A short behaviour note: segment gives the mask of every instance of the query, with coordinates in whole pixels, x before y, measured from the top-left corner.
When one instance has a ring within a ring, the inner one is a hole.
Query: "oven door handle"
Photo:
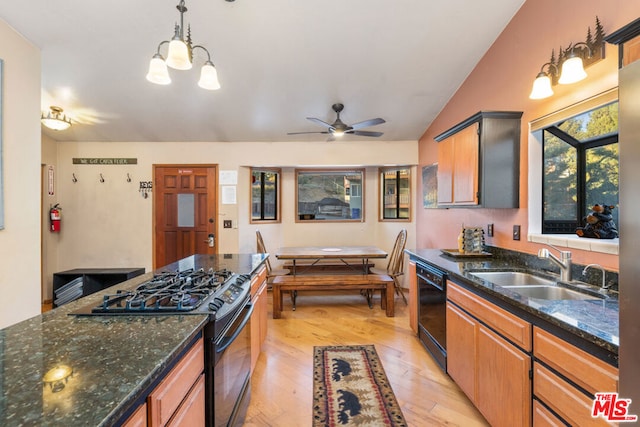
[[[249,321],[254,310],[254,304],[247,304],[248,310],[243,319],[241,325],[239,325],[230,337],[225,339],[221,341],[219,346],[216,346],[216,353],[220,353],[226,350],[233,342],[242,331]]]
[[[418,274],[417,277],[425,282],[441,291],[445,292],[443,284],[441,283],[444,283],[444,279],[442,282],[438,283],[421,275]]]

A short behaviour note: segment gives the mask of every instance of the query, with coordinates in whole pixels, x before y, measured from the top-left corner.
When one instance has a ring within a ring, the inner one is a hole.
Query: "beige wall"
[[[255,229],[261,229],[269,251],[284,245],[313,245],[364,244],[377,245],[390,251],[396,235],[401,228],[407,228],[409,235],[408,247],[414,247],[415,223],[382,223],[378,221],[378,196],[377,165],[414,165],[418,156],[417,141],[359,141],[337,142],[226,143],[212,142],[166,143],[142,142],[88,143],[57,142],[57,198],[63,209],[62,231],[50,249],[52,258],[57,253],[57,264],[45,276],[67,269],[85,267],[144,267],[149,271],[152,267],[152,197],[144,199],[139,192],[139,181],[152,181],[153,164],[217,164],[220,171],[238,171],[237,205],[219,204],[219,226],[217,240],[220,253],[255,252]],[[366,166],[365,201],[365,223],[295,224],[295,167],[333,166]],[[249,225],[249,166],[273,166],[282,168],[282,224]],[[109,158],[137,158],[137,165],[100,166],[71,164],[74,157]],[[223,219],[232,219],[237,228],[222,229]],[[71,182],[74,173],[77,179],[76,183]],[[413,189],[417,186],[414,173]],[[127,173],[133,182],[127,183]],[[99,182],[101,173],[105,182]]]
[[[40,252],[41,248],[40,229],[40,133],[39,115],[40,111],[40,51],[0,19],[0,57],[3,61],[4,79],[2,86],[2,143],[5,227],[0,233],[0,328],[7,326],[40,313]]]
[[[500,110],[523,111],[521,142],[520,209],[477,209],[417,210],[417,247],[437,247],[454,246],[461,223],[485,226],[494,222],[495,237],[486,239],[489,244],[535,254],[540,245],[527,242],[529,197],[528,167],[529,139],[528,125],[530,121],[617,86],[617,46],[606,45],[606,58],[587,69],[588,79],[576,84],[554,86],[555,96],[542,100],[532,100],[528,98],[533,81],[543,64],[549,60],[553,48],[558,55],[558,47],[585,40],[588,26],[594,32],[596,15],[600,20],[605,32],[609,34],[640,16],[640,2],[623,0],[600,1],[596,0],[567,0],[560,2],[552,0],[528,0],[522,7],[454,96],[421,138],[419,148],[419,167],[437,162],[437,145],[432,138],[479,111]],[[618,270],[618,256],[572,249],[574,261],[580,263],[597,262],[611,269]],[[522,241],[514,241],[511,237],[512,227],[515,223],[522,226]]]

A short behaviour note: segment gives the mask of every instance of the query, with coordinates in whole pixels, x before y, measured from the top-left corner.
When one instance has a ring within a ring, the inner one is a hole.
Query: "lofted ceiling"
[[[387,123],[363,129],[385,133],[379,140],[418,140],[520,7],[525,0],[233,0],[186,0],[185,26],[190,23],[193,42],[207,48],[218,71],[221,89],[213,92],[197,87],[199,69],[205,59],[196,51],[192,71],[168,70],[173,83],[163,87],[146,81],[147,66],[159,43],[172,37],[174,24],[179,21],[178,0],[93,1],[81,0],[31,0],[0,3],[0,17],[42,51],[42,109],[54,104],[63,108],[75,124],[68,131],[44,131],[58,141],[325,141],[327,134],[286,135],[290,132],[323,131],[322,126],[305,119],[310,116],[332,124],[336,117],[330,106],[338,101],[345,106],[340,119],[349,124],[381,116]],[[369,139],[347,134],[344,139]]]

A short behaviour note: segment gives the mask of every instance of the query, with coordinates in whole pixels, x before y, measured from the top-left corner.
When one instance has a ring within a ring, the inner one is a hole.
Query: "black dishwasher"
[[[446,273],[430,265],[424,264],[418,262],[416,266],[418,295],[418,337],[425,347],[446,373]]]

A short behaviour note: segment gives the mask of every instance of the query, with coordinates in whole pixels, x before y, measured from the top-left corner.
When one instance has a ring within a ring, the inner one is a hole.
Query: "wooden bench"
[[[310,290],[351,290],[372,291],[378,289],[382,290],[381,307],[386,310],[387,317],[394,317],[394,281],[389,275],[367,274],[339,274],[337,275],[288,275],[275,277],[272,283],[273,301],[273,319],[281,318],[281,314],[283,306],[283,291],[292,291],[293,309],[295,311],[295,295],[296,291]],[[367,292],[366,294],[369,305],[371,308],[371,292]]]

